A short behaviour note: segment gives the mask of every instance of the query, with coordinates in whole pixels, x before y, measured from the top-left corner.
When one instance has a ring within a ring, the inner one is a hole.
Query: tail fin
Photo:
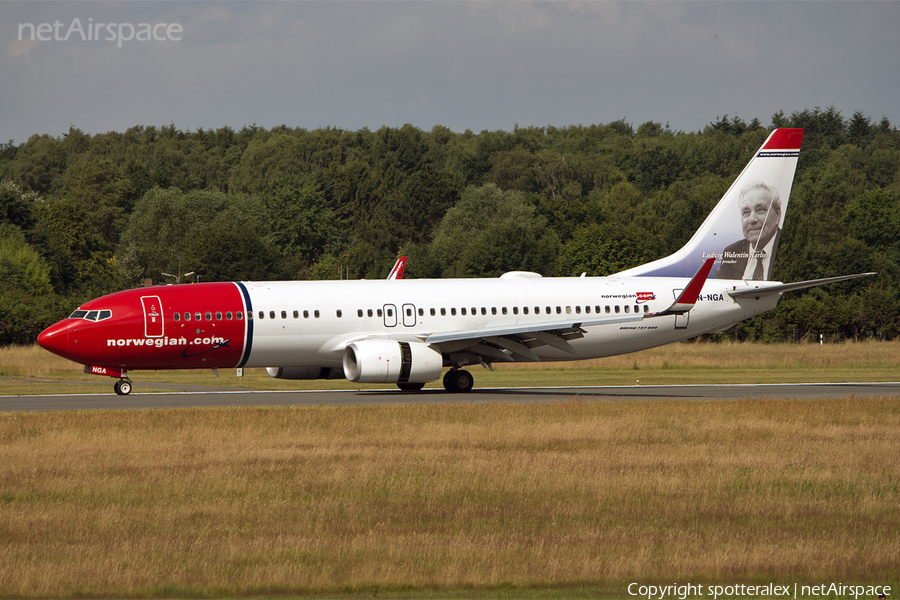
[[[711,278],[746,280],[770,280],[803,136],[803,129],[778,129],[773,131],[687,244],[672,255],[619,273],[626,276],[655,276],[692,277],[706,258],[716,258]]]

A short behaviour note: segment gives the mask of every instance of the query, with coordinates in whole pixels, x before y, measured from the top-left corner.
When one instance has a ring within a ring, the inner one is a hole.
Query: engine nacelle
[[[442,354],[424,343],[389,340],[365,340],[349,344],[345,350],[343,360],[344,374],[349,381],[368,383],[427,383],[440,378],[443,364]]]
[[[331,379],[340,379],[344,378],[343,372],[339,368],[317,367],[267,367],[266,370],[268,375],[273,378],[291,380]]]

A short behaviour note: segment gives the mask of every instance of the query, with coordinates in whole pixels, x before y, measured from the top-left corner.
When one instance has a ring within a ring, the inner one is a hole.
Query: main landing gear
[[[474,380],[471,374],[467,371],[453,368],[444,375],[443,382],[443,386],[448,392],[455,393],[467,393],[473,388]]]
[[[114,385],[114,390],[117,395],[127,395],[131,393],[132,389],[132,383],[128,378],[124,378],[117,381]]]

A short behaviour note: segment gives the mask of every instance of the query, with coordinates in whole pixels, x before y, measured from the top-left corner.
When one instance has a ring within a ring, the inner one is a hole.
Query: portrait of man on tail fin
[[[778,190],[762,181],[758,180],[749,183],[740,190],[738,202],[744,238],[728,246],[724,249],[719,268],[715,274],[716,279],[755,280],[770,280],[775,256],[781,233],[780,225],[782,214],[782,205]]]

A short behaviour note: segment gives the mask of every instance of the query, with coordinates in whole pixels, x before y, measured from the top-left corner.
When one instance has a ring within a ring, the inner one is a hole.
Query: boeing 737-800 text
[[[466,392],[473,387],[472,375],[462,367],[514,361],[558,361],[600,357],[637,351],[722,330],[775,307],[784,292],[865,275],[861,274],[788,284],[769,281],[804,132],[800,129],[779,129],[773,131],[687,244],[668,257],[607,277],[546,278],[536,273],[513,272],[491,279],[407,280],[394,275],[388,280],[243,282],[159,286],[118,292],[91,301],[40,334],[38,341],[43,348],[84,365],[87,372],[116,377],[115,392],[127,395],[131,390],[130,372],[143,369],[174,369],[267,367],[271,376],[289,379],[346,378],[352,382],[395,383],[403,390],[416,390],[442,377],[447,391]]]

